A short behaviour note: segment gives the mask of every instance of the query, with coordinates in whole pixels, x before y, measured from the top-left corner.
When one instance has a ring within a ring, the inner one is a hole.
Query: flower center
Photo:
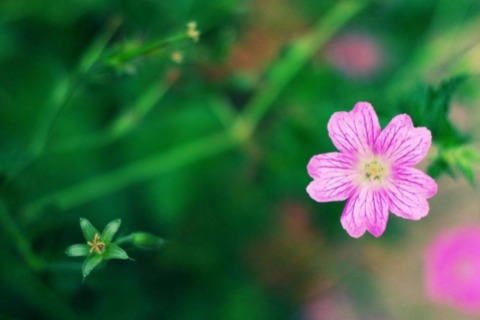
[[[95,250],[98,254],[102,254],[105,244],[104,242],[100,242],[100,236],[97,234],[95,234],[94,241],[92,242],[87,242],[90,247],[91,245],[90,253],[93,253]]]
[[[381,182],[387,172],[387,168],[386,167],[379,159],[374,158],[367,161],[363,162],[361,167],[362,175],[363,180],[368,181],[374,182],[375,181]]]

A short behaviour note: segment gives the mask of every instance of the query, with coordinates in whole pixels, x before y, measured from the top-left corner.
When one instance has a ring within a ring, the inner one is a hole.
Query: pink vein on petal
[[[359,101],[351,112],[337,112],[333,114],[328,124],[329,135],[337,149],[343,152],[353,154],[365,154],[370,152],[375,142],[381,131],[381,128],[376,114],[373,108],[369,103]]]

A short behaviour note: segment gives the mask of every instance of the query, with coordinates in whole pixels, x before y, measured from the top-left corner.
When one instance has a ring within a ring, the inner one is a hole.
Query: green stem
[[[161,49],[166,45],[186,39],[188,36],[185,31],[175,35],[164,39],[155,40],[137,48],[131,49],[126,49],[122,48],[114,52],[107,57],[105,61],[106,63],[114,66],[118,66],[127,63],[132,60],[140,57],[154,53]]]
[[[238,115],[235,123],[226,134],[222,133],[199,139],[180,146],[166,153],[162,153],[154,156],[131,164],[112,172],[101,175],[74,186],[49,195],[34,202],[28,206],[25,211],[27,219],[39,213],[44,205],[49,204],[56,205],[59,210],[68,210],[122,189],[133,184],[150,179],[164,173],[203,159],[219,154],[241,144],[251,137],[253,130],[286,86],[317,50],[345,24],[365,7],[369,1],[359,1],[347,0],[339,3],[309,33],[294,44],[289,52],[272,67],[266,78],[268,82],[251,101],[247,106],[244,115]]]
[[[127,235],[129,236],[125,236],[117,239],[114,243],[117,245],[126,244],[124,243],[129,243],[133,242],[133,235]]]
[[[24,265],[10,253],[10,251],[0,245],[0,279],[7,291],[13,293],[15,300],[19,297],[24,303],[24,308],[29,308],[39,314],[43,315],[43,318],[55,320],[75,320],[80,318],[75,313],[64,301],[63,297],[60,296],[49,287],[44,285],[35,273]]]
[[[228,129],[234,124],[238,116],[238,112],[234,108],[232,104],[228,101],[226,97],[222,97],[218,96],[218,97],[213,98],[210,105],[213,112],[223,126]]]
[[[442,76],[438,72],[444,71],[445,67],[452,65],[455,60],[459,58],[480,42],[478,31],[480,27],[480,18],[470,20],[462,26],[462,31],[460,34],[458,26],[441,32],[433,29],[436,27],[440,18],[436,17],[433,22],[432,29],[428,35],[431,35],[429,39],[415,50],[411,57],[402,67],[398,72],[392,76],[385,90],[392,99],[398,99],[398,96],[411,89],[412,83],[412,79],[419,80],[428,75],[433,75],[435,79]],[[438,9],[447,15],[451,9],[447,8]],[[455,11],[467,10],[459,6]],[[452,43],[457,44],[452,48]],[[443,4],[448,3],[448,1],[444,1]]]
[[[8,180],[5,185],[9,185],[29,166],[40,158],[44,151],[53,132],[55,126],[62,113],[73,98],[77,90],[83,83],[89,73],[102,55],[106,46],[120,25],[121,21],[117,19],[113,19],[106,28],[92,43],[84,53],[76,69],[71,76],[66,76],[58,82],[53,91],[51,103],[45,107],[40,117],[41,119],[35,132],[32,136],[29,146],[29,158],[18,165],[8,178]]]
[[[26,238],[18,227],[5,206],[0,199],[0,224],[3,228],[6,234],[11,238],[12,242],[17,248],[21,255],[29,266],[31,268],[36,271],[42,270],[44,268],[44,264],[42,260],[37,257],[32,250],[30,244],[29,240]]]
[[[117,119],[104,131],[90,135],[80,137],[76,139],[68,139],[60,142],[45,151],[49,154],[56,154],[74,151],[84,151],[88,149],[99,148],[107,145],[123,137],[136,128],[147,115],[164,96],[174,82],[171,79],[162,77],[160,80],[155,80],[151,86],[143,93],[130,109]]]
[[[310,32],[295,42],[287,52],[270,70],[266,76],[266,82],[248,104],[244,113],[245,117],[251,124],[253,130],[258,123],[279,96],[296,75],[318,49],[323,45],[347,22],[362,10],[371,1],[351,1],[343,1],[339,3],[327,14],[325,18],[319,21]]]
[[[56,124],[62,113],[74,96],[76,91],[82,84],[90,71],[102,55],[108,43],[118,28],[120,24],[119,20],[115,19],[109,24],[104,32],[97,38],[93,42],[83,55],[77,68],[73,75],[62,79],[54,90],[52,102],[44,113],[43,118],[36,133],[32,136],[32,141],[30,146],[33,160],[37,158],[42,154]]]
[[[215,134],[180,146],[168,152],[159,154],[151,157],[131,164],[112,172],[101,175],[74,186],[52,194],[36,201],[27,207],[26,212],[28,218],[38,213],[45,204],[55,204],[59,210],[66,210],[89,202],[133,184],[150,179],[164,173],[178,168],[202,159],[215,155],[230,149],[237,145],[237,141],[229,135],[221,134]]]

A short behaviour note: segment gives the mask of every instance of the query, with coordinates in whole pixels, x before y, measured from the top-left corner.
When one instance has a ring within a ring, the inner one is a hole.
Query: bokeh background
[[[456,226],[480,224],[480,199],[474,173],[478,162],[480,59],[480,2],[473,0],[379,0],[373,1],[323,0],[108,0],[1,0],[0,7],[0,319],[103,319],[340,320],[479,319],[479,313],[431,298],[425,287],[425,261],[430,244],[441,234]],[[430,215],[421,221],[406,221],[391,215],[385,234],[379,239],[366,235],[360,239],[350,239],[339,222],[344,203],[315,203],[304,191],[310,180],[305,167],[313,155],[334,150],[325,126],[333,112],[351,110],[357,101],[372,102],[384,127],[394,115],[408,111],[417,126],[427,126],[434,134],[434,146],[421,167],[437,179],[440,191],[431,201]],[[160,251],[128,250],[136,262],[115,260],[95,270],[82,285],[81,260],[65,256],[67,246],[84,241],[78,218],[88,218],[100,231],[111,219],[122,218],[121,234],[137,231],[149,232],[169,241]],[[463,278],[477,293],[480,282],[468,276],[480,274],[478,265]],[[187,24],[194,21],[200,34],[199,42],[189,36]]]

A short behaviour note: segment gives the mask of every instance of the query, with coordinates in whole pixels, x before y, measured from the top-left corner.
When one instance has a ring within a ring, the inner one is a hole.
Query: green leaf
[[[457,165],[460,172],[462,173],[472,186],[475,186],[475,180],[473,167],[470,162],[463,161],[462,162],[461,159],[458,161],[458,165]]]
[[[115,235],[121,224],[121,220],[119,219],[118,219],[110,222],[105,228],[102,234],[101,240],[107,244],[109,244],[112,240]]]
[[[84,278],[88,276],[93,269],[100,264],[103,260],[103,256],[95,253],[89,255],[85,261],[82,268],[83,276]]]
[[[120,19],[116,19],[111,21],[107,27],[94,41],[88,48],[83,55],[80,62],[79,71],[82,73],[84,73],[91,69],[95,63],[99,60],[106,48],[108,43],[113,36],[116,31],[121,23]]]
[[[90,248],[91,247],[86,244],[76,244],[71,246],[66,249],[66,254],[71,257],[74,257],[85,256],[89,255]]]
[[[427,171],[428,175],[435,179],[437,179],[441,174],[445,173],[449,174],[453,179],[457,179],[455,173],[449,163],[445,161],[446,160],[441,157],[439,157],[432,162],[427,169]]]
[[[469,182],[473,187],[475,183],[474,169],[476,164],[480,163],[480,150],[471,145],[462,145],[448,148],[440,149],[439,155],[429,167],[427,172],[435,179],[443,173],[447,173],[455,179],[455,171],[460,172]]]
[[[153,235],[143,232],[136,232],[138,233],[134,233],[130,236],[132,237],[132,242],[137,248],[145,250],[153,250],[161,248],[164,244],[166,242],[162,239]]]
[[[127,259],[129,258],[127,254],[123,249],[118,246],[114,244],[110,244],[106,249],[106,250],[103,255],[105,260],[116,259]]]
[[[418,88],[408,97],[402,100],[399,106],[401,112],[409,114],[411,116],[415,126],[426,126],[432,133],[432,138],[438,145],[451,147],[460,145],[464,143],[468,140],[468,136],[460,131],[449,119],[449,113],[452,97],[458,89],[468,78],[468,76],[460,75],[443,81],[436,87],[427,87]]]
[[[80,225],[83,232],[84,236],[86,240],[92,242],[94,239],[96,234],[98,234],[100,237],[100,234],[91,223],[87,220],[83,218],[80,218]]]

